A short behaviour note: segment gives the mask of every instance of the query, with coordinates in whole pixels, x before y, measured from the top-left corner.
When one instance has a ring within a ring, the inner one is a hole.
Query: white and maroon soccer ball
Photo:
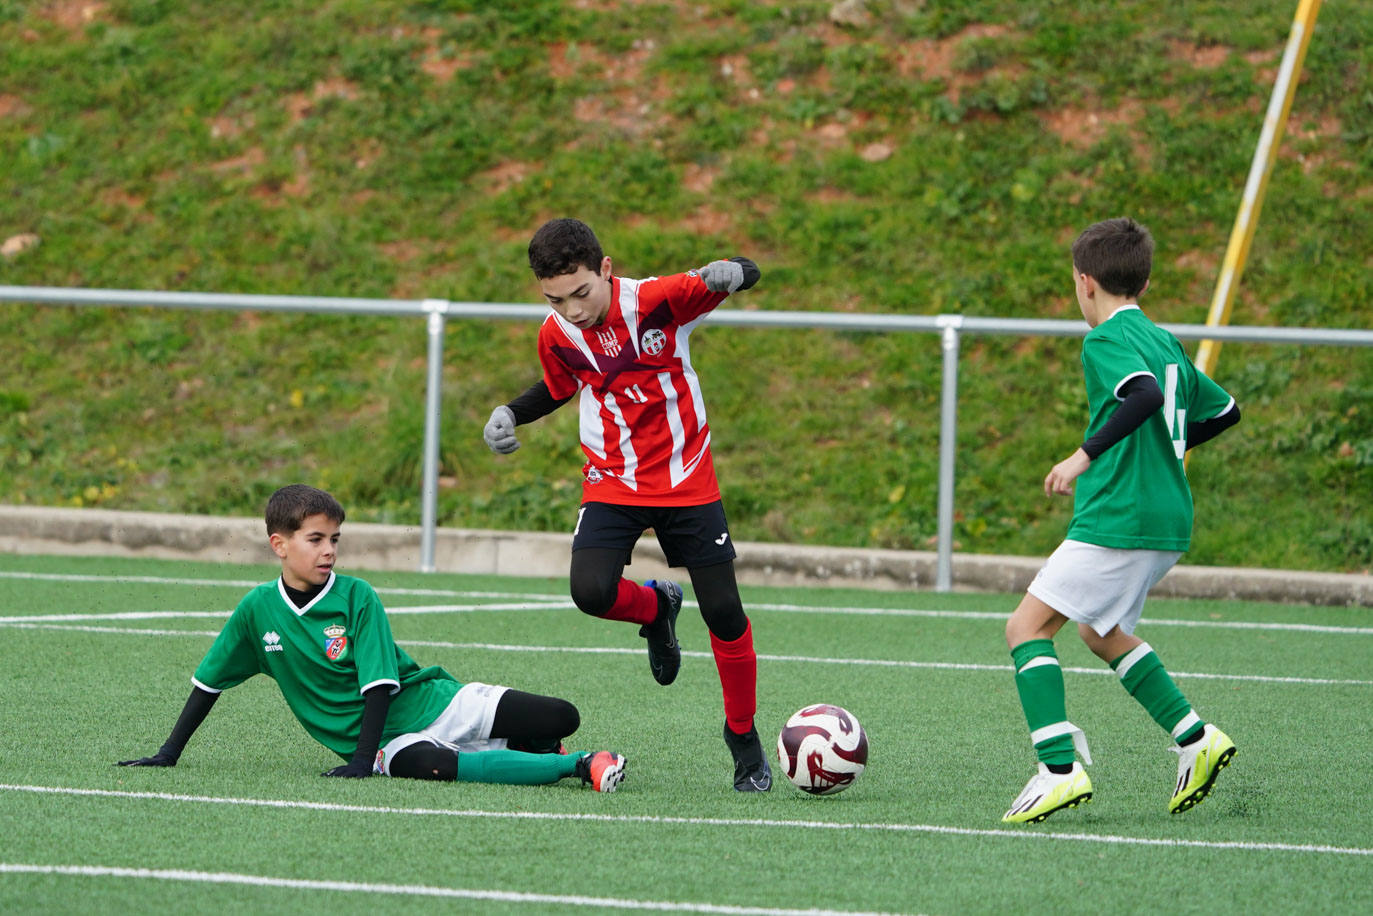
[[[781,768],[791,782],[805,792],[816,795],[834,794],[848,788],[865,768],[868,755],[867,737],[857,718],[842,707],[825,704],[816,704],[801,709],[788,720],[779,735],[777,746]]]

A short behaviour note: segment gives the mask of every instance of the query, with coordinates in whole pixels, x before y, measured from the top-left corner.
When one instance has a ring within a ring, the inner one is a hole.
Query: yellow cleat
[[[1039,823],[1060,809],[1074,807],[1092,799],[1092,784],[1081,764],[1075,761],[1071,772],[1066,774],[1056,774],[1049,771],[1046,765],[1039,763],[1039,771],[1028,783],[1002,818],[1003,822],[1022,823]]]
[[[1171,749],[1180,755],[1177,779],[1169,807],[1170,813],[1177,814],[1192,808],[1207,797],[1221,769],[1228,765],[1238,750],[1229,737],[1212,725],[1206,724],[1201,738],[1187,746],[1175,746]]]

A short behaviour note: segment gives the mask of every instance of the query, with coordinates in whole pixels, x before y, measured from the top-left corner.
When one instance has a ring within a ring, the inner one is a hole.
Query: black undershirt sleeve
[[[1216,417],[1206,420],[1187,423],[1186,448],[1190,449],[1211,439],[1238,423],[1240,419],[1240,410],[1237,403],[1233,403],[1227,411]]]
[[[560,400],[553,398],[544,380],[541,379],[507,405],[514,415],[517,426],[525,424],[541,418],[571,400],[572,395]]]
[[[352,762],[371,764],[375,759],[391,700],[391,684],[376,684],[364,693],[365,701],[363,716],[360,726],[358,743]]]
[[[1140,375],[1128,380],[1118,393],[1122,400],[1115,413],[1098,432],[1083,443],[1082,449],[1093,461],[1103,452],[1123,439],[1145,422],[1148,418],[1164,404],[1164,397],[1156,379],[1147,375]]]
[[[194,687],[167,740],[160,749],[159,753],[173,760],[177,760],[195,731],[207,716],[220,694]]]

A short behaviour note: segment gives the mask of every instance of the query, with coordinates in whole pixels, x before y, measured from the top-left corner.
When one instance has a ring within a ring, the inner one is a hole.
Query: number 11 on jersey
[[[1186,410],[1176,406],[1179,371],[1178,364],[1170,363],[1165,366],[1165,378],[1163,411],[1176,456],[1180,461],[1184,458],[1186,447]]]

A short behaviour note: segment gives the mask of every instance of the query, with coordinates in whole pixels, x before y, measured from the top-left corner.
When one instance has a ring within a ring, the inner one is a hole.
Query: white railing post
[[[940,422],[940,453],[938,473],[937,544],[936,591],[947,592],[952,589],[952,564],[956,447],[959,332],[964,318],[959,315],[940,315],[937,320],[941,329],[942,361],[942,376]]]
[[[440,419],[445,317],[449,303],[440,299],[427,299],[422,302],[427,315],[428,350],[423,455],[423,474],[421,494],[421,572],[436,572],[435,549],[437,518],[438,476],[440,454]]]

